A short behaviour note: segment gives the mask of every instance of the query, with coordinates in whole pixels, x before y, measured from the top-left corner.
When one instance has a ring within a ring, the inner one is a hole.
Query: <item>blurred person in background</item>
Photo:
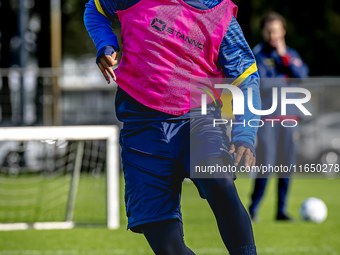
[[[294,142],[294,133],[296,133],[296,127],[285,127],[281,125],[281,121],[285,119],[291,119],[299,122],[300,110],[294,105],[287,105],[287,115],[281,116],[280,88],[296,86],[296,80],[306,78],[309,71],[308,67],[301,58],[297,51],[287,46],[285,41],[286,29],[286,21],[280,14],[273,12],[264,15],[261,22],[261,26],[264,42],[257,45],[253,50],[256,59],[261,81],[260,89],[262,101],[262,109],[266,110],[271,108],[273,100],[273,94],[272,90],[274,87],[278,88],[278,107],[272,114],[261,117],[265,124],[258,130],[258,145],[256,149],[257,159],[257,165],[268,166],[289,166],[296,164],[296,154]],[[290,180],[290,173],[284,173],[280,172],[278,182],[278,198],[276,220],[290,221],[293,219],[286,213],[286,201]],[[255,180],[251,204],[249,208],[249,212],[252,220],[256,222],[257,218],[259,204],[263,196],[267,182],[268,172],[265,174],[258,174]],[[298,98],[296,93],[289,93],[286,98]]]

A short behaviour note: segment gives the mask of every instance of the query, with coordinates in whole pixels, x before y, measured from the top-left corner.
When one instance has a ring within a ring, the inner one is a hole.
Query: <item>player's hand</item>
[[[240,146],[237,150],[236,154],[236,158],[234,164],[237,167],[243,155],[245,156],[244,161],[244,163],[246,167],[248,170],[254,167],[256,162],[256,159],[250,149],[243,146]],[[230,148],[229,153],[231,154],[235,153],[236,149],[235,145],[233,143]]]
[[[110,79],[109,75],[111,76],[114,81],[116,81],[116,77],[114,72],[111,67],[117,64],[118,63],[117,58],[117,52],[113,52],[112,56],[107,55],[103,55],[99,60],[98,62],[98,66],[103,75],[109,85],[110,81]]]

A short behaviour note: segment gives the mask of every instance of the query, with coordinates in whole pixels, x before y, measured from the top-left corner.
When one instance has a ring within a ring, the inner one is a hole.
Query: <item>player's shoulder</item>
[[[125,10],[131,7],[137,3],[141,1],[139,0],[94,0],[99,3],[103,9],[105,13],[109,13],[109,15],[115,15],[116,13],[116,11],[120,11]]]

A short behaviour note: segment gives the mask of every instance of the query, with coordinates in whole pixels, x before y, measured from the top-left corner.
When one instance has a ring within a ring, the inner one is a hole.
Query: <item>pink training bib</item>
[[[119,66],[116,70],[117,84],[131,96],[141,103],[151,108],[174,115],[183,115],[191,109],[202,105],[200,100],[203,90],[190,85],[193,80],[204,81],[217,78],[221,80],[224,76],[222,70],[217,65],[220,44],[228,29],[233,16],[236,17],[237,7],[229,0],[224,0],[212,9],[206,10],[198,10],[181,0],[143,0],[126,10],[116,12],[122,24],[122,42],[123,54]],[[216,89],[215,93],[221,95],[222,89]],[[213,102],[213,98],[207,97],[207,103]]]

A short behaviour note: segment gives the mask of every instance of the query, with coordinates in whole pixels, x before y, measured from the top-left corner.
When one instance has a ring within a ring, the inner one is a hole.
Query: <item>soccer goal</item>
[[[62,127],[16,127],[0,128],[0,230],[20,230],[29,228],[42,229],[65,229],[72,228],[77,224],[84,224],[99,225],[106,224],[109,229],[117,229],[119,225],[119,171],[120,167],[118,138],[119,128],[115,126],[64,126]]]

